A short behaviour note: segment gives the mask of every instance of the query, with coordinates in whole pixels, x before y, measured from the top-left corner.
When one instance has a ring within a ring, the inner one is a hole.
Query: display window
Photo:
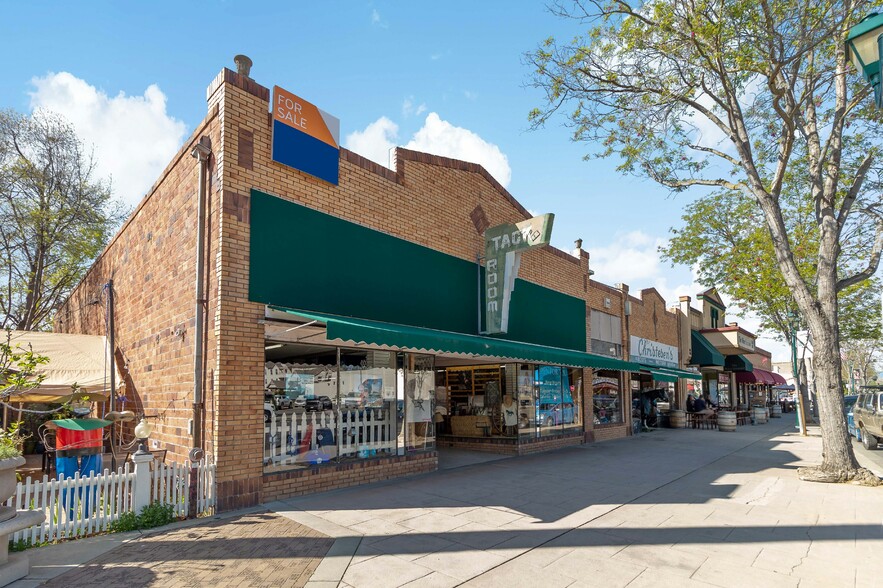
[[[444,433],[460,437],[541,437],[561,434],[565,430],[582,428],[582,371],[555,366],[531,364],[507,364],[494,366],[449,367],[444,370],[443,383],[436,397],[438,407],[443,396],[447,402],[447,415],[441,419],[444,423],[440,428]]]
[[[430,355],[269,342],[265,347],[264,454],[264,470],[269,472],[313,466],[325,463],[364,459],[435,448],[436,415],[434,358]]]
[[[622,403],[622,378],[619,372],[603,370],[599,370],[594,373],[592,384],[593,390],[592,400],[593,404],[593,423],[597,426],[620,424],[623,422]]]

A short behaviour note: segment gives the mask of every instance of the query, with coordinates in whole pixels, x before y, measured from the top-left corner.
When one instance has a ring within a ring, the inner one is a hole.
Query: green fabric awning
[[[416,350],[431,353],[450,353],[508,359],[554,365],[623,371],[639,371],[642,367],[637,363],[571,350],[544,346],[488,337],[443,331],[405,325],[270,306],[273,310],[285,312],[305,319],[326,323],[328,340],[338,340]]]
[[[653,377],[654,381],[676,383],[678,379],[678,376],[671,373],[667,372],[656,366],[652,366],[641,364],[642,370],[650,373]]]
[[[729,355],[725,357],[725,362],[724,366],[727,371],[738,372],[752,372],[754,368],[750,361],[744,355]]]
[[[694,372],[677,368],[663,367],[659,367],[657,368],[653,368],[663,372],[671,374],[678,378],[694,380],[702,380],[702,375],[696,372]]]
[[[112,424],[111,421],[95,418],[87,418],[83,419],[58,419],[51,421],[61,428],[72,430],[87,431],[105,427]]]
[[[696,331],[691,331],[692,357],[690,361],[691,365],[724,367],[725,363],[725,358],[702,334]]]

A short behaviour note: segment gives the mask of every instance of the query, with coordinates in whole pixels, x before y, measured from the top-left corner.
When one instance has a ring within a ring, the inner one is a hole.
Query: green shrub
[[[169,504],[152,503],[143,508],[140,513],[128,512],[121,514],[118,520],[113,522],[110,527],[111,532],[122,532],[153,528],[165,525],[174,522],[176,519],[174,506]]]

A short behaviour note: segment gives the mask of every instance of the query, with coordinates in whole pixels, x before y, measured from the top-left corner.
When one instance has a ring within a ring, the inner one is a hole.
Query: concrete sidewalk
[[[799,482],[796,467],[820,461],[821,438],[797,436],[791,420],[773,420],[766,425],[740,427],[736,433],[690,430],[661,430],[635,437],[549,453],[469,465],[422,476],[273,503],[267,507],[337,540],[307,586],[428,586],[539,586],[546,588],[592,586],[876,586],[883,571],[883,489]]]

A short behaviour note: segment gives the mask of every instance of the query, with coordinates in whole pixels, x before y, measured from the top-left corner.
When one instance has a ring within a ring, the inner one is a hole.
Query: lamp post
[[[847,53],[856,68],[873,88],[875,103],[878,108],[883,108],[883,88],[881,88],[881,54],[883,54],[883,15],[873,12],[849,30],[846,41]]]
[[[794,379],[795,395],[797,406],[797,415],[798,427],[802,436],[807,436],[803,402],[803,398],[800,389],[799,370],[797,356],[796,322],[798,317],[794,312],[789,311],[787,315],[790,332],[790,338],[792,357],[792,367]]]

